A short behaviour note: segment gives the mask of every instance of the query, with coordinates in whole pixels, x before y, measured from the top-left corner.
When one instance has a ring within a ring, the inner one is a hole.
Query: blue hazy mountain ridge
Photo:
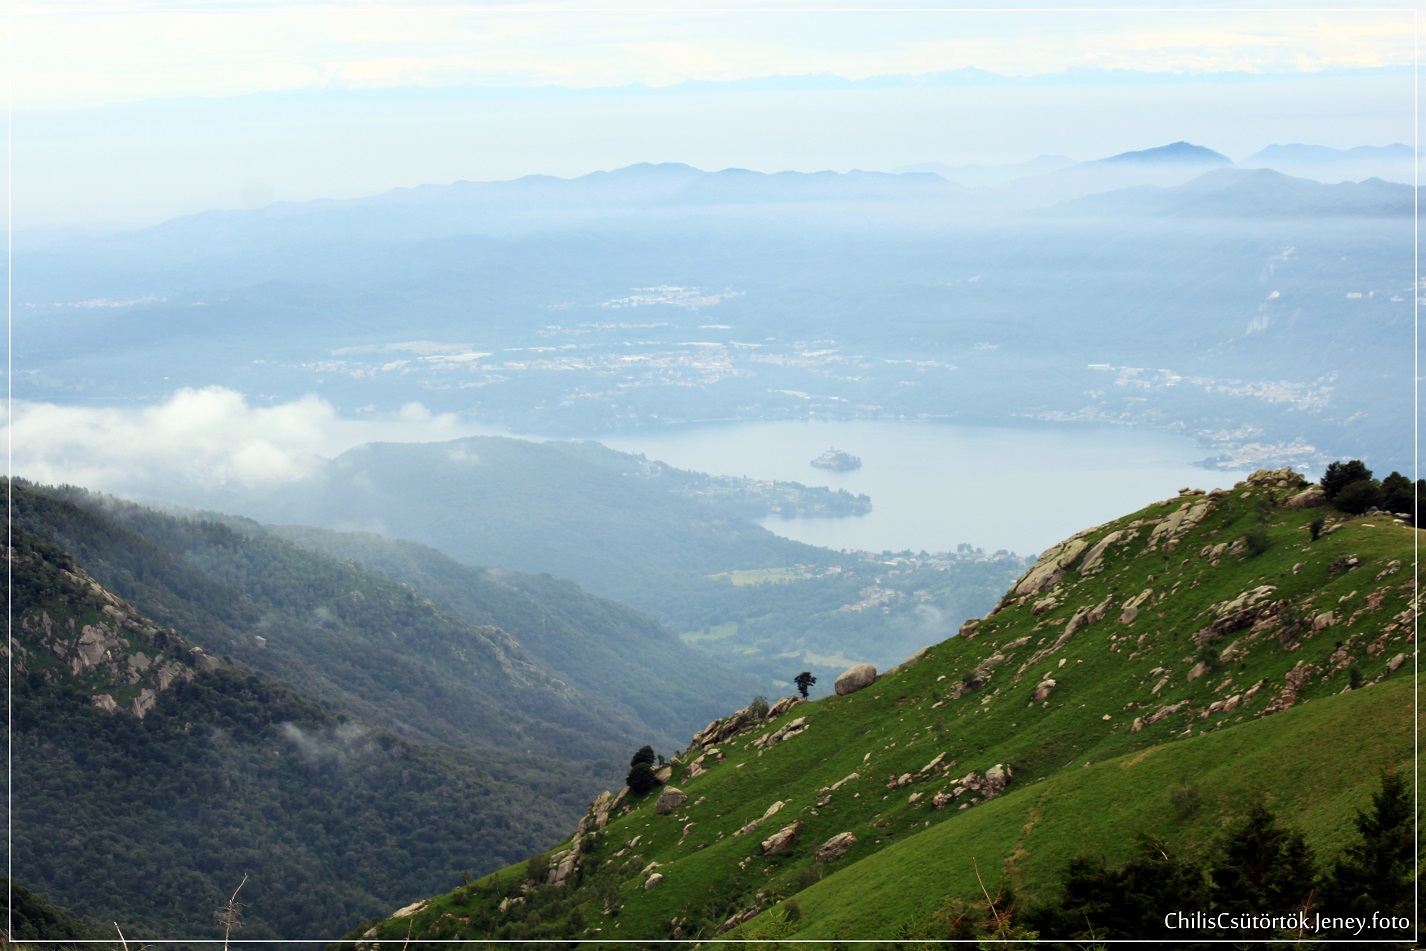
[[[911,173],[920,172],[936,174],[950,182],[970,187],[1005,184],[1016,179],[1058,170],[1076,164],[1073,159],[1062,155],[1042,155],[1026,162],[997,165],[980,165],[976,164],[952,166],[942,162],[929,162],[900,167],[891,171],[899,173]]]
[[[1267,167],[1294,176],[1330,183],[1378,178],[1398,183],[1415,184],[1417,153],[1411,146],[1399,143],[1382,146],[1361,146],[1345,149],[1295,143],[1271,145],[1238,162],[1244,168]]]
[[[952,204],[974,194],[973,210],[980,211],[989,194],[1019,206],[1042,191],[1048,204],[1094,190],[1107,191],[1199,174],[1208,166],[1232,163],[1211,150],[1181,144],[1128,153],[1020,179],[996,189],[966,189],[928,173],[761,173],[735,169],[707,173],[682,164],[640,165],[568,179],[534,176],[503,182],[460,182],[393,191],[365,199],[278,203],[252,211],[215,211],[179,218],[151,228],[91,238],[73,238],[52,250],[22,256],[15,274],[17,299],[32,303],[57,293],[117,296],[134,292],[172,294],[209,285],[290,280],[314,283],[359,275],[365,265],[377,265],[379,274],[397,269],[403,256],[388,257],[404,242],[483,235],[511,237],[557,226],[586,227],[585,215],[612,205],[645,212],[668,206],[682,216],[694,212],[684,205],[732,202],[808,202],[816,198],[867,202],[871,216],[888,198],[905,198],[922,213],[907,220],[907,208],[898,209],[897,219],[909,225],[941,223],[948,208],[927,198],[939,195]],[[841,226],[851,230],[863,222],[855,218]]]
[[[1008,205],[1022,209],[1053,204],[1074,198],[1144,185],[1170,186],[1185,183],[1212,169],[1233,166],[1230,158],[1208,148],[1181,141],[1156,148],[1126,152],[1101,159],[1079,163],[1038,175],[1017,179],[998,188],[1000,195]]]
[[[1180,428],[1232,459],[1247,442],[1266,447],[1244,465],[1301,461],[1271,448],[1309,444],[1314,459],[1367,455],[1403,469],[1402,398],[1393,329],[1410,321],[1411,227],[1387,185],[1347,188],[1265,175],[1230,178],[1210,149],[1177,145],[1117,156],[992,188],[967,189],[923,175],[710,173],[679,165],[642,165],[565,180],[548,178],[424,187],[363,199],[191,216],[154,228],[16,254],[15,397],[59,402],[161,401],[179,386],[225,385],[270,401],[316,393],[344,412],[411,401],[527,432],[579,435],[702,419],[940,416],[979,420],[1076,417]],[[408,340],[435,340],[493,355],[459,367],[412,360],[389,372],[383,348]],[[1105,385],[1089,366],[1156,368],[1195,384]],[[690,342],[722,348],[732,372],[706,373]],[[1120,192],[1098,205],[1044,212],[1087,191]],[[652,285],[683,289],[628,310],[631,290]],[[1200,209],[1192,223],[1159,207],[1164,194]],[[567,359],[523,360],[532,347],[570,347]],[[600,375],[608,366],[638,385],[614,393]],[[818,364],[797,343],[831,340]],[[1207,195],[1174,190],[1196,180]],[[1209,200],[1227,181],[1232,199]]]
[[[1088,215],[1110,213],[1125,216],[1149,215],[1212,218],[1308,218],[1321,217],[1384,218],[1414,215],[1415,190],[1410,186],[1374,178],[1363,181],[1324,184],[1262,168],[1218,168],[1176,188],[1147,185],[1072,200],[1052,209],[1055,213]]]
[[[1183,141],[1179,141],[1167,145],[1144,150],[1129,151],[1083,164],[1089,166],[1124,165],[1179,165],[1213,167],[1233,164],[1228,157],[1211,149]]]

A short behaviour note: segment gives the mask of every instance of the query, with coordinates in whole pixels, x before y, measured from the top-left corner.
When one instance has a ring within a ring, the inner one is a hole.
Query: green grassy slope
[[[1155,834],[1177,855],[1206,856],[1216,833],[1241,821],[1252,802],[1261,795],[1279,818],[1299,828],[1322,854],[1335,855],[1352,834],[1351,817],[1368,802],[1387,763],[1409,764],[1414,753],[1410,713],[1414,684],[1404,676],[1375,687],[1284,712],[1277,720],[1256,720],[1178,742],[1166,743],[1029,784],[967,813],[962,821],[946,822],[894,844],[797,895],[803,917],[796,934],[806,938],[836,938],[894,934],[903,923],[925,922],[946,899],[980,897],[977,868],[992,893],[1005,884],[1022,898],[1049,898],[1053,878],[1069,859],[1089,848],[1117,864],[1130,857],[1138,833]],[[1192,788],[1193,815],[1175,805],[1173,793]],[[1324,776],[1324,758],[1331,755],[1330,775]]]
[[[1273,472],[1224,492],[1169,500],[1081,534],[1045,554],[991,615],[857,693],[803,705],[715,744],[722,760],[698,742],[682,755],[671,781],[688,799],[665,816],[653,809],[658,792],[614,810],[606,826],[580,835],[579,868],[563,886],[526,887],[523,865],[429,903],[418,915],[376,926],[371,936],[498,936],[710,937],[796,893],[803,915],[796,932],[813,937],[892,936],[947,897],[978,898],[972,857],[992,889],[1002,880],[1033,897],[1081,847],[1122,859],[1136,832],[1152,832],[1196,853],[1260,794],[1330,853],[1386,763],[1411,756],[1413,529],[1386,515],[1348,519],[1322,508],[1289,508],[1297,477]],[[1005,796],[990,799],[974,789],[999,765],[1013,775]],[[836,861],[816,862],[817,847],[846,831],[858,841]],[[802,823],[790,850],[766,856],[761,842],[794,822]],[[752,742],[800,717],[806,728],[762,749]],[[747,834],[734,834],[779,802],[784,805]],[[1170,794],[1191,787],[1178,798],[1198,805],[1179,814]],[[1321,517],[1327,531],[1314,542],[1308,526]]]

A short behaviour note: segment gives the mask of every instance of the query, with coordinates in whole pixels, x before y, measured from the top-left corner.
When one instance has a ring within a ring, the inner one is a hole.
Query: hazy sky
[[[774,10],[665,9],[663,4],[520,3],[387,5],[352,3],[45,3],[14,3],[9,30],[16,228],[140,225],[204,208],[253,206],[275,199],[362,195],[419,183],[510,178],[536,172],[568,176],[644,161],[683,161],[703,168],[836,169],[1021,161],[1049,152],[1085,160],[1185,139],[1240,159],[1271,143],[1305,142],[1343,147],[1413,141],[1415,12],[1408,10],[1253,9],[1077,10],[1064,3],[1013,11],[791,3]]]

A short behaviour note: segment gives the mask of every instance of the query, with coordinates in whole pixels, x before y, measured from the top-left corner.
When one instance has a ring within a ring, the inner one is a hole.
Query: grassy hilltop
[[[853,693],[814,702],[759,703],[712,725],[672,758],[665,787],[597,799],[574,836],[544,854],[353,930],[352,940],[478,937],[681,938],[756,937],[827,939],[923,935],[959,901],[974,902],[1003,888],[1023,903],[1051,900],[1065,863],[1084,852],[1121,864],[1136,850],[1136,833],[1153,834],[1174,856],[1203,862],[1258,801],[1301,833],[1322,860],[1342,855],[1388,764],[1408,764],[1413,754],[1414,528],[1390,515],[1351,516],[1310,502],[1306,482],[1283,470],[1260,472],[1226,492],[1187,493],[1078,534],[1043,554],[991,614]]]

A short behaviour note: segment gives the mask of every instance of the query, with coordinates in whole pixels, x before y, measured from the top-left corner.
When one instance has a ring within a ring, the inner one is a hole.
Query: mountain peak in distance
[[[1227,156],[1205,147],[1194,145],[1185,141],[1180,141],[1170,144],[1145,150],[1125,152],[1087,164],[1105,165],[1110,164],[1172,164],[1176,165],[1191,164],[1210,166],[1224,166],[1234,164]]]

